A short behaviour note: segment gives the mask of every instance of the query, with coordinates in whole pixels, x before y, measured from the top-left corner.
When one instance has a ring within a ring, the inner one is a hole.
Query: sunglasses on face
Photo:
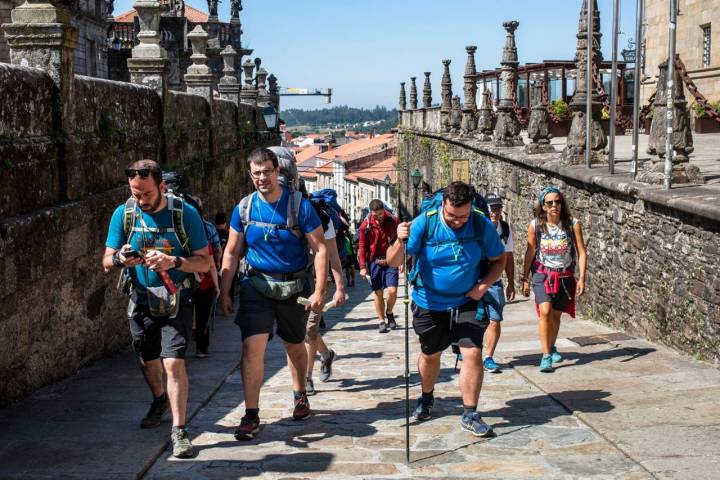
[[[151,173],[156,171],[153,169],[143,168],[137,169],[133,169],[127,168],[129,169],[125,169],[125,173],[128,178],[132,179],[138,176],[142,179],[148,178],[151,174]]]
[[[545,205],[550,207],[554,205],[559,206],[561,206],[561,200],[549,200],[544,202],[545,204]]]
[[[491,209],[491,211],[502,211],[503,207],[501,206],[493,206],[489,209]]]

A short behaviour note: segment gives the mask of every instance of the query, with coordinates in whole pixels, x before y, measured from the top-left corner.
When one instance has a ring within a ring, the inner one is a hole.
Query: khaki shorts
[[[319,337],[320,329],[319,325],[322,318],[322,314],[318,314],[311,311],[306,312],[307,320],[307,327],[305,341],[310,342],[315,340]]]

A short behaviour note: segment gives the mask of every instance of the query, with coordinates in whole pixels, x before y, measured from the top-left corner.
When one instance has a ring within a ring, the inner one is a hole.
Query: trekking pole
[[[406,247],[407,241],[405,241],[403,260],[404,280],[404,292],[405,328],[405,382],[406,432],[406,463],[410,464],[410,410],[409,387],[410,372],[409,367],[409,290],[408,277],[407,252]],[[400,195],[398,195],[398,212],[401,217],[402,211]]]

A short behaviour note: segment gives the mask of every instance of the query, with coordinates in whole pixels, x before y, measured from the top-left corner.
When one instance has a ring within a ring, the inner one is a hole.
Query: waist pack
[[[298,278],[286,280],[279,280],[270,275],[259,272],[253,272],[247,277],[251,286],[260,294],[270,299],[277,300],[287,300],[294,296],[303,292],[305,285],[305,275],[299,276]]]

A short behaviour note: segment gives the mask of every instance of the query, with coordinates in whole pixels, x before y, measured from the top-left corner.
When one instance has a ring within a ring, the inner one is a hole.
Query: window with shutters
[[[711,25],[709,24],[701,25],[703,41],[702,47],[702,67],[709,67],[711,60]]]

